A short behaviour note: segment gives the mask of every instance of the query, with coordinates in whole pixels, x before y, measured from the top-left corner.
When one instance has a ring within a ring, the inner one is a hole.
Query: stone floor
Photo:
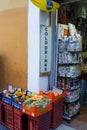
[[[65,124],[78,130],[87,130],[87,106],[83,106],[81,109],[80,114],[76,116],[74,116],[76,117],[72,119],[70,123],[67,123],[65,120],[64,123]]]
[[[0,125],[0,130],[10,130],[8,129],[2,125]]]

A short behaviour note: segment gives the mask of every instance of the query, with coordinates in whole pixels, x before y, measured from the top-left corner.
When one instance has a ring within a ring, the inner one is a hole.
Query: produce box
[[[12,106],[20,110],[22,110],[22,106],[23,100],[20,100],[20,97],[14,97],[12,102]],[[17,100],[19,101],[16,101]]]
[[[46,92],[40,91],[40,95],[42,95],[48,97],[50,99],[52,99],[52,104],[51,119],[51,128],[54,129],[58,127],[63,121],[63,101],[66,96],[66,91],[65,90],[63,91],[60,90],[55,88],[56,89],[51,90]]]
[[[2,101],[8,104],[12,105],[12,102],[14,95],[10,94],[7,96],[2,92]]]
[[[39,93],[39,94],[48,98],[52,100],[52,102],[54,102],[61,98],[65,98],[66,96],[66,91],[64,90],[60,95],[58,92],[51,90],[52,91],[43,92],[41,89]]]
[[[15,104],[13,103],[15,98],[19,98],[24,94],[26,93],[20,89],[22,88],[12,88],[11,90],[7,89],[8,90],[3,90],[2,93],[2,101],[10,105],[11,105]],[[19,104],[21,104],[20,102]]]
[[[22,109],[23,107],[23,112],[33,117],[37,117],[47,112],[48,111],[52,110],[52,101],[50,99],[46,98],[42,97],[44,96],[37,95],[33,97],[28,99],[24,102],[23,101]]]
[[[11,130],[13,130],[13,107],[10,105],[3,102],[2,103],[3,106],[2,111],[2,118],[5,126]],[[3,119],[3,117],[4,117],[4,118]]]
[[[28,116],[28,129],[31,130],[50,130],[51,114],[51,111],[49,111],[37,117],[34,117]]]
[[[9,87],[5,90],[2,91],[2,101],[10,105],[12,105],[13,98],[15,97],[16,94],[19,94],[18,92],[19,92],[19,90],[17,90],[16,88],[11,88],[10,90]],[[20,90],[20,91],[22,91]],[[17,95],[18,96],[18,95]],[[20,95],[19,96],[20,96]]]
[[[2,99],[2,93],[0,91],[0,102]]]
[[[3,103],[3,102],[0,101],[0,124],[4,125],[5,127],[5,107]]]
[[[20,110],[16,108],[14,108],[14,130],[24,130],[26,127],[26,130],[28,130],[28,115],[24,113]]]
[[[51,127],[52,129],[56,129],[61,123],[62,125],[63,119],[63,98],[61,98],[52,103],[52,107],[53,107],[51,115]]]
[[[3,124],[4,123],[2,117],[3,112],[2,111],[3,105],[2,107],[2,102],[0,100],[0,124]],[[4,114],[3,117],[4,119]]]
[[[35,96],[37,94],[32,93],[29,91],[27,91],[27,93],[24,91],[23,91],[21,96],[17,96],[13,97],[12,103],[12,107],[13,106],[18,109],[21,110],[22,110],[22,105],[24,101],[31,97]]]

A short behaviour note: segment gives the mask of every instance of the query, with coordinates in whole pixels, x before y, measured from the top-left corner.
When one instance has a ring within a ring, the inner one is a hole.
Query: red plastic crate
[[[5,125],[5,108],[2,102],[0,100],[0,123],[3,125]]]
[[[13,107],[8,104],[7,104],[3,102],[2,104],[4,105],[5,111],[5,126],[11,130],[13,130]]]
[[[50,111],[48,112],[47,112],[44,114],[38,117],[33,117],[29,116],[28,121],[28,130],[50,130],[51,114],[51,111]]]
[[[0,124],[2,119],[1,118],[1,112],[2,114],[1,109],[2,104],[0,100]]]
[[[20,110],[16,108],[14,108],[14,130],[24,130],[26,127],[26,130],[28,130],[28,115],[27,115]]]
[[[57,101],[53,102],[53,107],[51,117],[51,128],[55,129],[56,128],[61,124],[62,124],[63,120],[63,98],[58,99]]]

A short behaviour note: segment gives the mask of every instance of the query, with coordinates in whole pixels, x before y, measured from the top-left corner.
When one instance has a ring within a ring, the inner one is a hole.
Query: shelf
[[[72,101],[67,101],[65,98],[64,102],[68,103],[72,103],[78,101],[79,99],[79,97],[77,98],[76,99]]]
[[[73,88],[75,87],[71,87],[72,89],[69,88],[65,90],[69,91],[73,91],[80,88],[80,85],[77,86],[79,87]]]
[[[79,64],[81,63],[58,63],[59,66],[65,66],[68,65],[66,66],[72,65],[70,66]]]
[[[58,50],[59,53],[67,52],[74,53],[78,53],[83,52],[81,50],[77,51],[72,50],[74,51],[66,50]]]
[[[80,113],[80,107],[77,111],[77,113],[76,111],[73,115],[69,115],[64,113],[63,116],[64,119],[71,120],[72,118],[73,117]]]
[[[62,88],[63,90],[66,89],[66,91],[73,91],[80,88],[80,85],[77,86],[79,87],[75,87],[67,88]]]
[[[67,78],[71,79],[75,79],[81,76],[79,75],[75,77],[68,77],[64,76],[66,77],[60,76],[57,77],[59,78],[63,78],[67,79]]]

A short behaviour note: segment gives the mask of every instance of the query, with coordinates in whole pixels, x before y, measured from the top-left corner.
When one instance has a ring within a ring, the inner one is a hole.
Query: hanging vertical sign
[[[51,36],[51,27],[49,26],[41,25],[40,28],[40,75],[49,75],[51,71],[51,51],[52,47],[51,44],[52,44],[51,41],[52,43]]]

